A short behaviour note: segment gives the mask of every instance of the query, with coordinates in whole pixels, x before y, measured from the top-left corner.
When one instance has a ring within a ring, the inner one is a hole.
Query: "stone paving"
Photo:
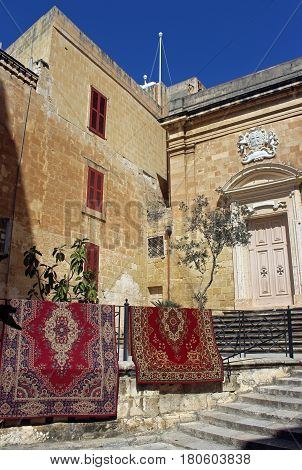
[[[157,434],[153,433],[142,434],[125,437],[91,439],[75,441],[45,442],[28,445],[24,446],[20,445],[11,445],[2,447],[2,450],[65,450],[83,450],[87,449],[94,450],[177,450],[185,449],[206,450],[231,449],[231,447],[213,442],[203,439],[199,439],[181,432],[176,428],[175,429],[162,433]]]

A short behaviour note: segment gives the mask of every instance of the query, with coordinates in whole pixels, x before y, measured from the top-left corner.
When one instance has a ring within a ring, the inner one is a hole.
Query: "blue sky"
[[[0,0],[0,40],[5,48],[20,35],[20,30],[24,31],[54,5],[61,9],[78,27],[108,54],[130,75],[139,83],[143,81],[142,77],[144,73],[150,74],[157,46],[159,30],[164,32],[164,42],[173,84],[195,75],[208,87],[302,56],[302,0],[236,0],[188,1],[114,0],[109,1],[97,0],[38,0]],[[170,84],[168,73],[164,70],[163,78],[166,84]],[[157,80],[157,70],[152,79]]]

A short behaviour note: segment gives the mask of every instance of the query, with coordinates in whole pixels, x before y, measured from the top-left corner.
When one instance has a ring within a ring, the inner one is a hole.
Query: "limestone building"
[[[131,304],[148,303],[153,300],[169,297],[185,306],[192,305],[197,281],[196,275],[178,264],[178,256],[169,243],[184,231],[178,206],[181,201],[189,203],[199,194],[206,194],[213,207],[219,199],[215,190],[219,187],[234,200],[244,203],[249,207],[249,225],[252,236],[249,247],[223,251],[220,261],[221,267],[210,290],[208,305],[213,308],[267,308],[302,304],[302,279],[301,228],[302,212],[300,187],[302,179],[301,142],[302,61],[298,59],[207,90],[196,77],[170,87],[156,85],[143,88],[136,83],[57,9],[53,8],[0,56],[1,137],[0,144],[0,184],[1,252],[10,254],[0,265],[1,287],[0,297],[20,297],[25,295],[29,287],[22,264],[23,252],[34,244],[48,257],[52,248],[80,236],[89,238],[90,264],[98,273],[100,299],[112,303],[121,303],[127,296]]]
[[[194,94],[176,96],[169,102],[169,115],[162,120],[163,127],[167,129],[171,203],[176,233],[181,230],[178,207],[180,201],[190,202],[198,193],[205,193],[213,205],[217,204],[218,196],[214,189],[220,187],[232,199],[248,206],[251,241],[249,247],[238,247],[233,250],[225,250],[220,259],[221,268],[218,272],[210,292],[209,305],[219,308],[254,309],[281,307],[289,305],[301,306],[302,234],[301,230],[302,132],[301,100],[302,96],[302,60],[298,59],[206,90],[202,89]],[[174,290],[179,291],[180,282],[175,279]],[[192,280],[188,278],[188,284],[192,286]]]

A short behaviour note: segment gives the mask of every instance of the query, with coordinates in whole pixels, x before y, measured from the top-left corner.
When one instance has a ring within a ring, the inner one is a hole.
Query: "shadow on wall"
[[[223,383],[218,383],[213,382],[211,383],[207,383],[185,384],[173,384],[151,385],[145,385],[137,384],[136,387],[138,392],[151,391],[155,391],[159,390],[159,395],[172,394],[176,395],[183,394],[193,395],[200,394],[219,393],[223,392]]]
[[[8,257],[0,262],[0,298],[24,298],[29,290],[29,285],[24,275],[23,256],[24,251],[33,245],[33,241],[30,221],[20,167],[24,144],[24,137],[26,129],[26,119],[30,95],[30,89],[13,87],[8,81],[8,86],[13,90],[6,91],[5,82],[0,80],[0,254],[8,254]]]

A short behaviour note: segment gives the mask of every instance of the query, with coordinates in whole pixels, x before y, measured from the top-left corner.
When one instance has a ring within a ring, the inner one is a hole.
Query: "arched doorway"
[[[251,234],[251,240],[248,247],[235,247],[233,254],[235,290],[235,308],[249,308],[254,309],[283,307],[289,305],[302,306],[302,209],[300,187],[302,180],[302,171],[286,165],[273,163],[256,163],[233,176],[222,189],[232,200],[247,205],[249,213],[248,223]]]

